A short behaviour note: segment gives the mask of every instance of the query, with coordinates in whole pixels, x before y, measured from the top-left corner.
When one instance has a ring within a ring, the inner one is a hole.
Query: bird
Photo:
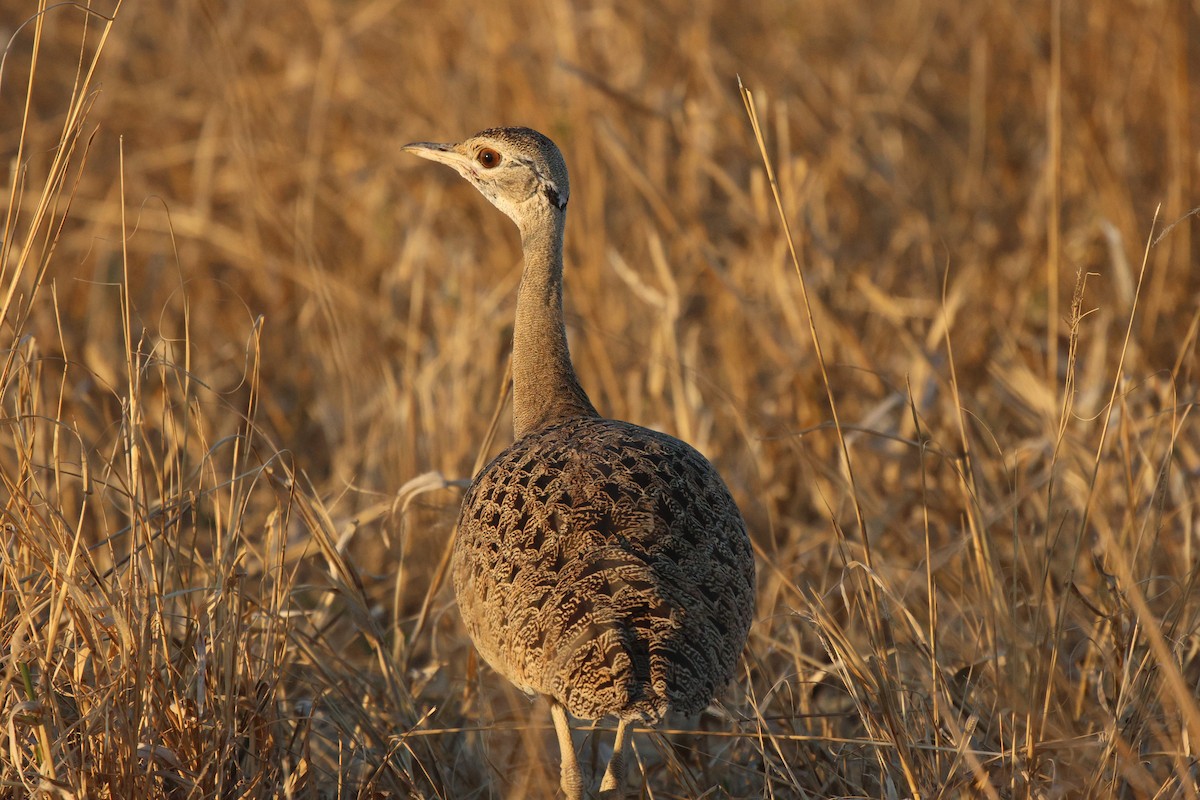
[[[563,315],[563,254],[569,183],[563,154],[550,138],[527,127],[503,127],[486,129],[458,143],[415,142],[402,147],[408,153],[452,167],[516,224],[524,253],[512,345],[513,442],[478,472],[464,496],[452,551],[451,570],[457,605],[473,644],[485,662],[527,694],[548,697],[561,757],[560,787],[567,800],[582,800],[584,784],[571,738],[570,719],[617,718],[614,746],[600,788],[602,798],[624,798],[627,748],[632,723],[656,724],[669,712],[699,714],[734,675],[755,611],[755,562],[744,519],[720,474],[695,448],[670,435],[600,415],[580,383],[570,357]]]

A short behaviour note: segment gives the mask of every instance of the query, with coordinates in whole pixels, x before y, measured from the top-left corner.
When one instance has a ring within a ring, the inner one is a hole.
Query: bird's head
[[[514,221],[524,231],[527,222],[548,213],[561,215],[565,210],[569,194],[567,171],[561,152],[549,138],[531,128],[507,127],[482,131],[461,142],[452,144],[418,142],[405,145],[402,150],[424,158],[451,166],[476,187],[485,197]]]

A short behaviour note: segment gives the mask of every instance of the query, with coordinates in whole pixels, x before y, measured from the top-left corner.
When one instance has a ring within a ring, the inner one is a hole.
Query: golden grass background
[[[709,713],[636,737],[634,774],[644,798],[1193,797],[1200,795],[1199,435],[1195,416],[1200,279],[1191,217],[1156,236],[1199,204],[1200,24],[1194,3],[788,3],[495,3],[303,0],[291,3],[105,1],[54,5],[1,0],[0,147],[6,212],[0,249],[0,498],[0,797],[552,797],[558,762],[547,714],[476,664],[439,571],[465,479],[512,436],[502,392],[521,252],[513,227],[459,178],[399,152],[408,140],[455,140],[491,124],[530,124],[558,141],[572,171],[566,293],[573,352],[584,385],[605,412],[691,440],[720,467],[745,513],[760,557],[759,609],[738,681]],[[750,87],[810,301],[812,328],[758,147],[736,86]],[[585,772],[599,764],[610,737],[581,733]]]

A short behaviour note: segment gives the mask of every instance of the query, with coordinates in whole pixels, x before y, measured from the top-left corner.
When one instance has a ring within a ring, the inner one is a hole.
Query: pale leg
[[[557,734],[561,756],[561,770],[560,785],[567,800],[583,800],[583,783],[577,759],[573,746],[567,714],[564,707],[557,702],[551,701],[551,711]]]
[[[600,787],[601,792],[611,792],[601,795],[612,800],[620,800],[624,797],[626,769],[625,758],[625,751],[628,735],[628,721],[622,718],[618,723],[613,752]]]

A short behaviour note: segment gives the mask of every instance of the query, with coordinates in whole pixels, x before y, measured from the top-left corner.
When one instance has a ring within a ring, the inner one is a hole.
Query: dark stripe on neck
[[[547,183],[542,183],[542,189],[543,193],[551,204],[560,210],[565,209],[567,202],[561,198],[556,189],[551,185]]]

